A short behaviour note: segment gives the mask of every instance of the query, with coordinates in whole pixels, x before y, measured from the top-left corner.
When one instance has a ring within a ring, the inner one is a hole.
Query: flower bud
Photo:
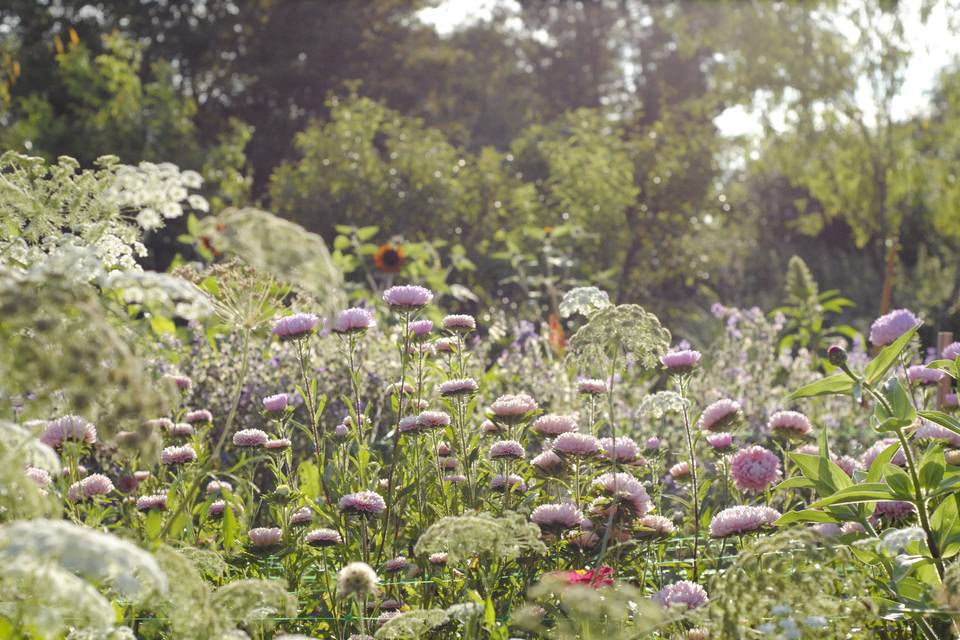
[[[828,350],[828,361],[835,366],[844,366],[847,361],[847,352],[841,345],[831,345]]]

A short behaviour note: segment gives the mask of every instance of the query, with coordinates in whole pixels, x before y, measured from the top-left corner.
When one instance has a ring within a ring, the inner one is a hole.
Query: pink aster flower
[[[519,419],[538,408],[537,402],[530,396],[526,394],[508,395],[499,396],[491,405],[490,409],[493,414],[502,420],[509,421]]]
[[[229,482],[216,480],[211,480],[206,486],[206,492],[208,495],[217,494],[223,492],[232,492],[233,488]]]
[[[184,375],[172,374],[166,374],[162,378],[173,383],[179,391],[186,393],[190,391],[192,387],[192,381],[190,377]]]
[[[340,498],[339,505],[340,511],[347,515],[374,516],[378,515],[386,509],[386,505],[384,500],[378,493],[371,491],[363,491],[357,493],[347,494]]]
[[[150,511],[163,511],[167,509],[167,494],[159,493],[157,494],[141,496],[136,501],[136,509],[143,512]]]
[[[488,456],[491,460],[500,460],[507,459],[511,460],[522,459],[526,456],[523,446],[518,442],[511,440],[503,440],[494,443],[490,448]]]
[[[742,407],[738,402],[728,399],[721,399],[709,405],[702,413],[699,420],[699,426],[702,431],[720,431],[731,426],[739,421],[742,416]]]
[[[409,561],[403,556],[398,556],[384,562],[382,569],[384,573],[394,573],[406,570],[410,565]]]
[[[942,408],[957,408],[960,404],[960,400],[958,400],[958,393],[948,393],[944,394]]]
[[[819,536],[826,538],[834,538],[842,534],[840,525],[836,523],[819,523],[811,526],[810,529]]]
[[[449,475],[444,475],[443,481],[452,484],[460,484],[465,483],[467,479],[465,475],[461,474],[451,474]]]
[[[433,349],[437,352],[451,354],[456,352],[457,348],[456,342],[447,338],[440,338],[433,342]]]
[[[668,353],[660,357],[661,364],[672,373],[688,373],[694,369],[701,359],[701,353],[694,350],[676,350]]]
[[[215,518],[219,518],[223,516],[224,511],[226,508],[226,504],[224,500],[217,500],[210,504],[207,511],[208,517]]]
[[[616,442],[611,438],[607,437],[599,439],[599,444],[603,450],[603,454],[606,459],[611,460],[615,458],[617,462],[626,463],[631,463],[637,461],[639,456],[639,448],[636,442],[631,438],[624,436],[616,437]]]
[[[134,478],[139,482],[142,482],[149,478],[151,474],[150,471],[138,470],[133,473]]]
[[[492,477],[490,484],[490,488],[495,491],[505,492],[508,488],[514,493],[523,493],[527,491],[527,486],[522,477],[516,474],[510,474],[505,478],[502,474],[498,474]]]
[[[739,491],[748,492],[761,492],[768,488],[781,477],[780,460],[774,453],[758,445],[754,445],[741,450],[732,456],[730,464],[730,475]]]
[[[675,480],[685,479],[691,475],[691,467],[689,461],[681,461],[671,466],[668,471],[671,477]]]
[[[104,475],[98,473],[94,473],[71,485],[68,490],[68,499],[74,502],[98,496],[106,495],[112,492],[115,488],[111,480]]]
[[[899,442],[897,438],[885,438],[874,443],[868,450],[864,452],[861,458],[861,463],[863,467],[869,469],[877,456],[890,446]],[[903,466],[907,463],[903,450],[899,447],[889,463],[899,466]]]
[[[291,340],[303,338],[311,334],[320,323],[320,318],[314,314],[302,313],[298,313],[293,315],[284,317],[277,321],[273,327],[272,332],[282,340]]]
[[[944,359],[948,359],[953,360],[960,357],[960,342],[953,342],[943,349],[941,356]]]
[[[718,539],[732,535],[740,535],[757,531],[771,526],[782,515],[777,511],[769,507],[763,506],[738,505],[722,510],[713,517],[710,524],[710,535]]]
[[[369,310],[356,307],[339,312],[334,321],[332,327],[333,332],[344,334],[358,332],[363,332],[375,326],[376,321],[373,315]]]
[[[39,439],[44,444],[53,448],[59,448],[68,441],[91,445],[97,442],[97,432],[95,426],[79,416],[73,415],[68,415],[49,422]]]
[[[646,515],[638,520],[633,528],[636,535],[641,538],[664,538],[674,534],[676,530],[674,523],[668,518],[658,515]]]
[[[333,431],[333,435],[334,439],[341,442],[345,441],[349,438],[350,432],[350,428],[346,425],[341,423],[335,426]]]
[[[448,562],[448,554],[444,552],[439,552],[428,555],[428,563],[434,566],[445,566]]]
[[[914,504],[904,501],[880,501],[876,503],[876,509],[874,513],[875,518],[884,518],[897,521],[907,519],[914,511]]]
[[[292,444],[291,440],[287,438],[278,438],[276,439],[271,439],[264,443],[263,447],[268,450],[275,451],[283,451],[289,449]]]
[[[414,393],[415,389],[411,383],[407,382],[400,383],[396,382],[386,386],[386,393],[390,395],[403,395],[408,396]]]
[[[194,410],[187,413],[184,417],[184,422],[188,423],[203,422],[212,422],[213,418],[212,414],[209,410],[203,409],[198,410]]]
[[[290,517],[289,522],[290,526],[303,526],[311,523],[313,518],[313,511],[308,507],[303,507],[293,512]]]
[[[315,547],[327,547],[342,544],[342,539],[339,533],[335,530],[327,528],[311,530],[305,537],[305,540],[308,545]]]
[[[250,542],[253,547],[262,548],[271,547],[279,544],[282,538],[282,532],[280,528],[274,527],[258,527],[249,530],[248,535]]]
[[[459,466],[459,462],[456,458],[447,456],[449,457],[440,458],[439,465],[443,470],[452,471],[456,470]]]
[[[960,435],[942,426],[924,419],[915,432],[914,437],[917,439],[935,439],[947,441],[954,447],[960,447]]]
[[[600,445],[598,440],[594,436],[577,432],[562,433],[553,441],[552,450],[562,457],[569,457],[584,458],[593,456],[600,453]]]
[[[155,418],[157,419],[146,420],[145,425],[153,429],[165,431],[169,431],[174,425],[173,421],[168,418]]]
[[[409,324],[409,330],[413,337],[419,339],[424,339],[433,331],[433,322],[429,320],[417,320]]]
[[[285,411],[288,405],[289,399],[288,395],[285,392],[273,395],[262,398],[262,402],[263,406],[266,411],[272,413],[279,413]]]
[[[417,417],[417,423],[420,429],[428,430],[432,429],[443,428],[450,424],[450,416],[446,412],[440,411],[423,411]]]
[[[726,451],[730,449],[732,445],[733,437],[731,433],[727,432],[718,432],[714,433],[711,433],[706,436],[706,440],[712,448],[718,451]]]
[[[473,316],[462,314],[444,316],[442,323],[444,329],[455,332],[468,332],[476,329],[476,322]]]
[[[457,379],[448,380],[440,384],[438,388],[440,395],[444,397],[470,395],[476,392],[478,388],[477,382],[471,378]]]
[[[648,451],[658,451],[661,446],[661,440],[656,436],[652,436],[646,439],[644,444],[644,448]]]
[[[574,417],[550,413],[539,416],[531,425],[532,429],[541,435],[550,436],[554,436],[578,430],[577,420]]]
[[[414,434],[419,433],[420,429],[418,421],[418,416],[405,416],[399,420],[398,427],[399,433],[412,433]]]
[[[436,455],[439,457],[449,457],[452,453],[452,449],[448,442],[441,442],[437,444],[436,451]]]
[[[434,297],[432,292],[422,286],[412,285],[403,285],[399,286],[394,286],[386,290],[383,294],[383,299],[385,303],[394,308],[399,309],[418,309],[430,303]]]
[[[591,487],[602,492],[607,495],[624,499],[630,502],[633,512],[638,516],[646,515],[651,507],[651,502],[648,494],[642,483],[629,473],[623,472],[613,473],[609,472],[601,475],[592,481]]]
[[[564,469],[564,462],[558,455],[551,450],[547,450],[539,454],[532,459],[530,463],[533,466],[540,472],[546,474],[556,474],[560,472]]]
[[[27,466],[24,472],[26,477],[32,481],[38,486],[42,488],[49,487],[52,483],[52,479],[49,473],[43,469],[31,466]]]
[[[601,395],[607,393],[609,390],[609,385],[607,381],[599,379],[579,378],[576,383],[578,393],[586,395]]]
[[[905,333],[918,324],[919,320],[912,312],[906,309],[897,309],[876,319],[871,326],[869,341],[875,346],[885,346],[895,341]]]
[[[851,477],[857,469],[861,468],[859,461],[847,455],[846,455],[836,457],[833,461],[843,470],[845,474]]]
[[[907,368],[907,378],[910,384],[929,385],[935,384],[943,379],[946,374],[941,370],[928,368],[923,365],[914,365]]]
[[[674,606],[681,606],[689,610],[700,608],[708,603],[709,599],[705,590],[699,585],[691,581],[683,580],[666,586],[653,596],[653,600],[665,608],[670,608]]]
[[[801,413],[793,411],[778,411],[770,416],[767,426],[770,431],[774,434],[789,438],[801,438],[807,436],[812,429],[812,425],[809,419]]]
[[[556,504],[547,504],[536,507],[531,514],[530,519],[542,529],[550,533],[557,533],[578,526],[582,517],[581,513],[574,504],[567,502]]]
[[[253,428],[251,429],[244,429],[239,431],[234,434],[232,441],[235,446],[247,448],[259,447],[265,445],[270,438],[263,430]]]
[[[195,431],[193,426],[188,423],[184,422],[182,423],[171,423],[169,427],[166,430],[167,434],[172,438],[188,438],[194,435]]]
[[[193,448],[189,445],[184,445],[180,446],[169,446],[163,449],[161,453],[161,463],[170,466],[178,465],[192,462],[196,460],[197,455]]]
[[[491,436],[500,433],[500,427],[490,420],[485,420],[480,424],[480,429],[483,435],[487,436]]]

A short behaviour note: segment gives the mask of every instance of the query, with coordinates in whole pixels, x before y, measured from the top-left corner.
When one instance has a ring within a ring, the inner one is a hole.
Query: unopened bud
[[[847,360],[847,352],[841,345],[831,345],[828,350],[828,361],[835,366],[842,366],[846,364]]]

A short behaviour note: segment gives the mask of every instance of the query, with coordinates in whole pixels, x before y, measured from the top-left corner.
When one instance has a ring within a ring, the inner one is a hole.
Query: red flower
[[[613,582],[614,568],[607,566],[602,566],[596,569],[582,569],[563,572],[556,572],[554,575],[571,585],[586,585],[596,589],[605,586],[612,586]]]

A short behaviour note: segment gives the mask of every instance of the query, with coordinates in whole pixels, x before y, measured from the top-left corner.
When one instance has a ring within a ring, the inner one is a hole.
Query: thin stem
[[[699,501],[699,486],[696,459],[689,417],[686,402],[686,386],[683,376],[676,378],[682,401],[682,411],[685,433],[689,454],[692,485],[692,493],[694,528],[693,571],[693,578],[696,582],[699,572],[698,560],[700,524]]]

